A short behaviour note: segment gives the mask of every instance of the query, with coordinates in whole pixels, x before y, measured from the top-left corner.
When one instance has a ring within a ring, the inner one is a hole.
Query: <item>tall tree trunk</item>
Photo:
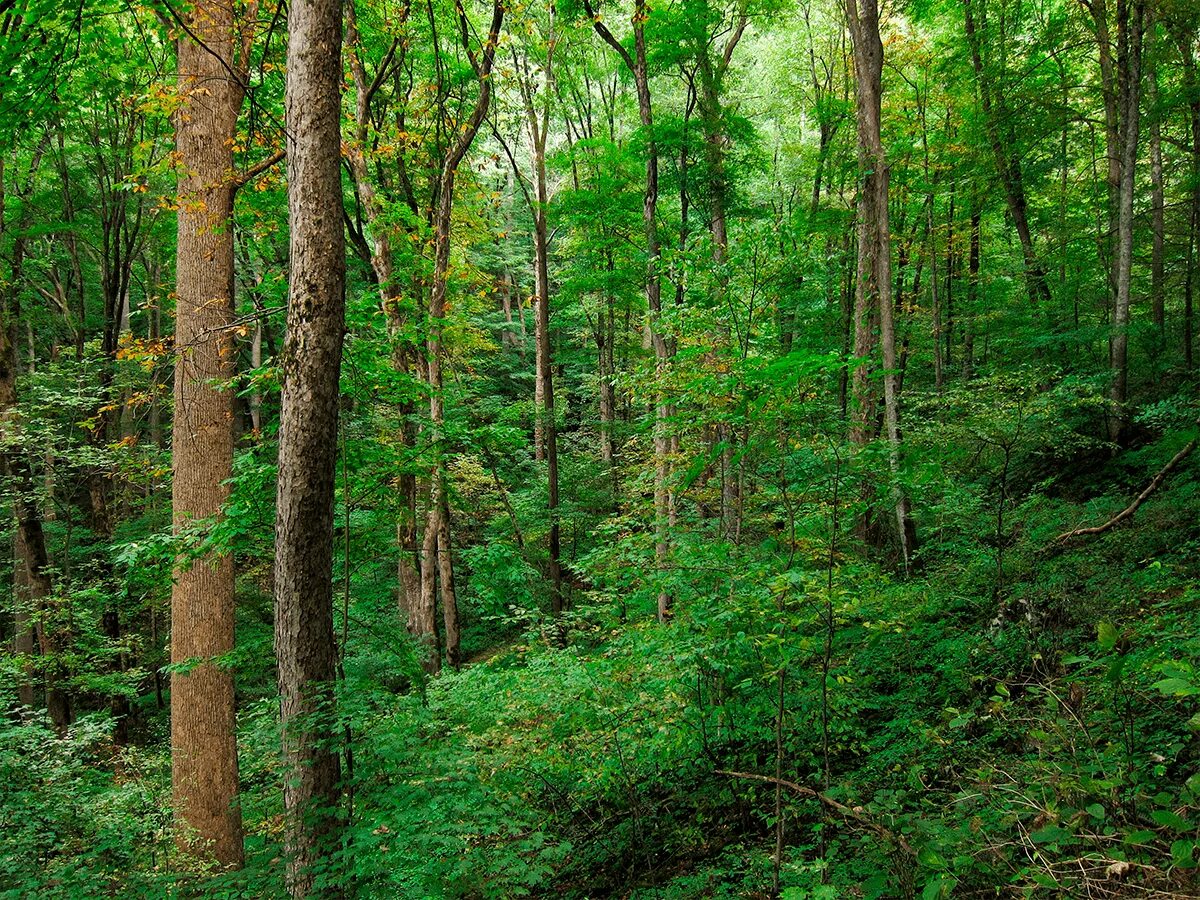
[[[1188,90],[1190,114],[1191,148],[1191,192],[1188,233],[1188,245],[1184,278],[1183,345],[1185,368],[1190,373],[1193,369],[1193,346],[1194,342],[1193,301],[1197,233],[1200,228],[1200,80],[1193,50],[1194,40],[1193,35],[1185,29],[1175,36],[1184,70],[1184,83]]]
[[[633,17],[634,51],[632,55],[612,34],[597,15],[588,0],[584,0],[586,9],[597,32],[622,59],[634,79],[641,125],[646,135],[646,171],[643,210],[644,239],[646,254],[646,295],[649,318],[650,341],[654,354],[658,386],[654,409],[654,440],[655,471],[654,490],[655,558],[659,576],[663,583],[658,595],[658,620],[664,622],[671,618],[673,598],[665,583],[670,551],[670,512],[673,502],[669,488],[670,460],[670,439],[668,428],[670,408],[664,384],[670,362],[670,354],[662,319],[660,265],[660,241],[657,222],[657,209],[659,193],[659,152],[654,130],[653,110],[650,90],[644,25],[650,13],[645,0],[635,0]]]
[[[974,326],[973,317],[978,313],[979,280],[981,257],[981,226],[982,214],[978,190],[973,189],[970,207],[970,227],[968,256],[966,310],[963,319],[963,345],[962,376],[963,380],[970,380],[974,374]]]
[[[187,29],[176,42],[181,105],[174,117],[180,200],[177,218],[175,415],[172,439],[174,528],[178,534],[221,515],[229,490],[233,451],[233,392],[222,388],[234,375],[232,316],[234,248],[231,221],[234,193],[232,148],[244,89],[235,78],[235,17],[232,0],[205,0],[190,10]],[[198,558],[183,556],[176,567],[171,600],[171,663],[196,663],[171,674],[172,782],[180,848],[193,856],[210,857],[225,867],[239,867],[243,861],[241,812],[239,807],[234,684],[231,671],[213,661],[233,650],[235,607],[233,559],[213,552]]]
[[[1098,59],[1101,76],[1101,95],[1104,107],[1105,123],[1107,222],[1107,241],[1101,244],[1102,256],[1109,264],[1109,286],[1111,295],[1115,296],[1117,289],[1116,271],[1117,264],[1121,175],[1122,139],[1120,83],[1123,72],[1118,72],[1121,62],[1114,66],[1108,4],[1106,0],[1083,0],[1083,4],[1090,14],[1098,51]],[[1127,0],[1118,0],[1118,21],[1127,9]],[[1123,26],[1119,21],[1118,27],[1120,43]]]
[[[881,81],[884,53],[879,27],[879,8],[876,0],[847,0],[847,14],[852,37],[856,79],[859,161],[861,186],[858,206],[859,234],[856,310],[860,317],[870,307],[878,312],[884,371],[884,415],[893,485],[892,490],[901,558],[906,571],[910,568],[915,550],[915,534],[907,498],[899,482],[901,439],[895,325],[891,296],[890,244],[888,197],[890,171],[881,137]]]
[[[487,114],[492,96],[492,71],[505,8],[500,0],[493,4],[493,16],[480,58],[471,49],[466,15],[459,0],[455,0],[460,22],[460,39],[475,72],[479,87],[479,95],[472,111],[443,159],[438,179],[434,217],[434,268],[428,307],[427,358],[427,378],[430,395],[430,441],[433,448],[433,461],[430,472],[430,491],[421,558],[420,604],[423,616],[435,609],[439,580],[444,614],[448,623],[446,651],[447,660],[453,668],[459,665],[457,606],[452,574],[444,436],[443,332],[448,288],[454,191],[457,171]]]
[[[1120,142],[1116,253],[1114,258],[1113,279],[1116,290],[1110,351],[1112,415],[1109,420],[1109,439],[1115,443],[1123,442],[1129,419],[1126,405],[1128,389],[1128,333],[1130,322],[1133,241],[1135,173],[1139,138],[1142,53],[1145,0],[1118,1],[1118,50],[1120,94]]]
[[[1148,100],[1151,110],[1149,147],[1151,178],[1151,217],[1152,239],[1151,266],[1151,311],[1152,321],[1157,331],[1158,348],[1160,352],[1165,345],[1164,248],[1164,215],[1165,211],[1164,188],[1164,171],[1162,150],[1161,117],[1158,110],[1159,98],[1157,69],[1151,53],[1151,65],[1148,74]]]
[[[541,405],[537,413],[543,424],[543,434],[548,477],[548,492],[547,513],[550,519],[549,548],[552,610],[555,615],[562,613],[563,603],[560,552],[559,489],[558,454],[549,316],[549,282],[547,260],[547,230],[546,211],[547,198],[543,139],[535,151],[538,208],[535,214],[536,329],[538,381],[541,386]]]
[[[714,61],[708,43],[697,53],[700,78],[699,105],[704,136],[705,161],[709,180],[709,223],[713,246],[713,260],[716,271],[716,301],[718,305],[724,302],[728,278],[725,270],[728,256],[727,206],[728,190],[725,162],[725,147],[727,142],[721,98],[724,80],[734,52],[747,25],[747,17],[743,12],[726,42],[722,54]],[[740,474],[735,469],[736,430],[731,422],[722,421],[716,426],[722,447],[721,458],[721,495],[722,529],[725,539],[736,542],[740,533]],[[731,341],[728,324],[724,324],[721,336],[724,351],[728,352]],[[816,184],[819,193],[819,173]]]
[[[340,112],[342,13],[340,0],[294,0],[290,7],[286,99],[290,241],[290,277],[280,421],[275,564],[275,643],[278,665],[285,764],[284,799],[288,891],[294,899],[310,896],[318,869],[332,864],[321,857],[337,847],[340,769],[334,695],[336,655],[332,609],[333,528],[339,409],[339,381],[344,325],[345,256],[340,171]]]
[[[1029,223],[1023,173],[1016,143],[1012,112],[1001,97],[993,97],[993,82],[991,74],[985,69],[972,3],[980,0],[964,0],[966,34],[979,90],[982,115],[986,133],[990,144],[1010,215],[1021,246],[1027,292],[1031,303],[1047,305],[1051,298],[1045,273],[1037,256]]]
[[[60,652],[59,617],[54,595],[42,516],[28,455],[15,414],[17,401],[17,378],[20,367],[18,340],[21,316],[20,297],[28,239],[23,232],[29,227],[32,208],[30,201],[35,176],[48,140],[47,135],[35,149],[25,186],[18,182],[16,193],[23,202],[23,214],[15,223],[9,271],[3,295],[3,320],[0,324],[0,437],[4,448],[0,460],[12,490],[18,546],[24,559],[29,602],[44,673],[47,711],[52,727],[60,734],[65,733],[71,722],[71,699],[61,684],[64,673]],[[0,158],[0,235],[11,228],[7,216],[3,160]]]
[[[548,266],[549,241],[548,226],[549,191],[546,164],[546,147],[553,87],[553,66],[556,41],[554,9],[551,5],[541,92],[542,107],[538,110],[531,75],[526,66],[520,86],[531,145],[534,188],[532,210],[534,229],[536,382],[535,395],[537,426],[535,447],[547,464],[548,491],[547,512],[549,519],[549,568],[552,612],[557,617],[563,610],[561,562],[561,528],[559,518],[559,463],[553,375],[553,359],[550,329],[550,284]]]
[[[19,661],[19,668],[22,674],[17,686],[17,701],[22,707],[33,708],[35,701],[34,677],[35,619],[27,551],[21,530],[17,529],[14,534],[13,545],[13,652]]]

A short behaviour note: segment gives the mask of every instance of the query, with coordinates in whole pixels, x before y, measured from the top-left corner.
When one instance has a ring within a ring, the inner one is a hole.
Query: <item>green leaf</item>
[[[1163,809],[1157,809],[1150,812],[1150,817],[1153,821],[1162,826],[1168,827],[1178,832],[1188,831],[1190,827],[1186,821],[1176,813],[1172,811]]]
[[[1171,844],[1171,854],[1173,864],[1181,868],[1196,868],[1195,856],[1196,841],[1192,840],[1177,840]]]
[[[950,897],[958,881],[955,877],[947,874],[943,874],[934,877],[926,884],[921,896],[923,900],[937,900]]]
[[[918,852],[918,861],[923,865],[936,870],[944,870],[946,867],[946,862],[944,858],[934,850],[928,847],[923,847]]]
[[[1049,825],[1031,834],[1031,840],[1036,843],[1041,844],[1046,844],[1068,839],[1072,837],[1071,832],[1057,825]]]
[[[1200,688],[1185,679],[1177,677],[1171,677],[1160,680],[1152,686],[1165,695],[1169,695],[1181,697],[1192,696],[1200,693]]]
[[[1097,640],[1101,648],[1105,650],[1112,650],[1117,644],[1119,637],[1119,633],[1116,627],[1110,622],[1100,622],[1097,626]]]

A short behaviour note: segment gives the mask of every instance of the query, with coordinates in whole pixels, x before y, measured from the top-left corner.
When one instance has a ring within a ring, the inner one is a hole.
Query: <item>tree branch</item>
[[[852,820],[886,840],[891,841],[907,854],[915,856],[916,852],[905,838],[866,816],[860,810],[841,803],[814,789],[779,778],[751,773],[722,770],[717,770],[715,774],[758,781],[785,787],[801,795],[815,799],[847,818]]]
[[[590,0],[584,0],[584,8],[591,19],[595,32],[619,54],[631,73],[635,71],[634,60],[627,50],[615,37],[602,21],[599,15],[595,12]]]
[[[287,152],[282,148],[275,151],[267,157],[254,164],[244,171],[238,174],[232,185],[235,191],[244,186],[285,158]]]
[[[1146,487],[1127,507],[1102,525],[1077,529],[1065,532],[1056,537],[1052,544],[1062,543],[1079,536],[1096,535],[1106,532],[1122,522],[1132,517],[1137,510],[1161,485],[1166,478],[1195,450],[1200,441],[1200,436],[1190,441],[1154,476]]]

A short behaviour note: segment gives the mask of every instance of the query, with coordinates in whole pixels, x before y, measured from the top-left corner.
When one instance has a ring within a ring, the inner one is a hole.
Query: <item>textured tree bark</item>
[[[283,364],[276,529],[275,592],[275,643],[278,665],[285,764],[284,801],[288,891],[294,899],[312,895],[316,869],[329,865],[322,857],[333,848],[340,825],[339,800],[340,769],[334,703],[336,653],[332,609],[333,526],[339,406],[339,379],[344,327],[345,258],[340,171],[340,112],[342,13],[340,0],[294,0],[290,7],[287,64],[288,201],[290,232],[290,287]]]
[[[1131,8],[1127,0],[1118,3],[1119,127],[1119,178],[1116,216],[1117,230],[1113,272],[1115,291],[1110,352],[1112,414],[1109,419],[1109,439],[1115,443],[1122,443],[1130,420],[1126,406],[1128,390],[1128,333],[1130,322],[1134,214],[1133,207],[1137,154],[1139,140],[1142,55],[1145,7],[1145,0],[1133,0]]]
[[[916,544],[908,499],[898,482],[901,445],[896,339],[891,291],[889,216],[888,212],[889,168],[881,138],[881,84],[883,49],[879,28],[879,8],[876,0],[847,0],[847,14],[852,37],[856,79],[859,159],[861,186],[858,206],[859,234],[856,312],[862,319],[867,308],[878,311],[884,371],[884,416],[893,484],[892,492],[902,564],[906,571],[911,567]],[[855,374],[858,389],[863,362],[860,354],[860,368]]]
[[[172,438],[174,527],[177,533],[219,515],[228,496],[233,450],[233,394],[215,387],[233,378],[235,361],[232,330],[233,250],[231,219],[234,191],[232,146],[244,89],[235,78],[235,16],[231,0],[204,0],[188,13],[188,34],[181,34],[176,47],[181,106],[174,115],[180,199],[177,221],[175,414]],[[172,588],[171,663],[196,663],[171,675],[172,783],[180,849],[191,855],[212,859],[226,867],[239,867],[243,861],[241,815],[239,805],[233,674],[212,661],[233,649],[235,608],[233,559],[225,554],[179,559]]]

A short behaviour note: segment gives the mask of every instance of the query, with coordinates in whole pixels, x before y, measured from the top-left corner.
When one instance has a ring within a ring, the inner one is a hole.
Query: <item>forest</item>
[[[1200,4],[1175,0],[0,0],[0,898],[655,898],[1200,898],[1200,388],[1195,335],[1200,256]]]

